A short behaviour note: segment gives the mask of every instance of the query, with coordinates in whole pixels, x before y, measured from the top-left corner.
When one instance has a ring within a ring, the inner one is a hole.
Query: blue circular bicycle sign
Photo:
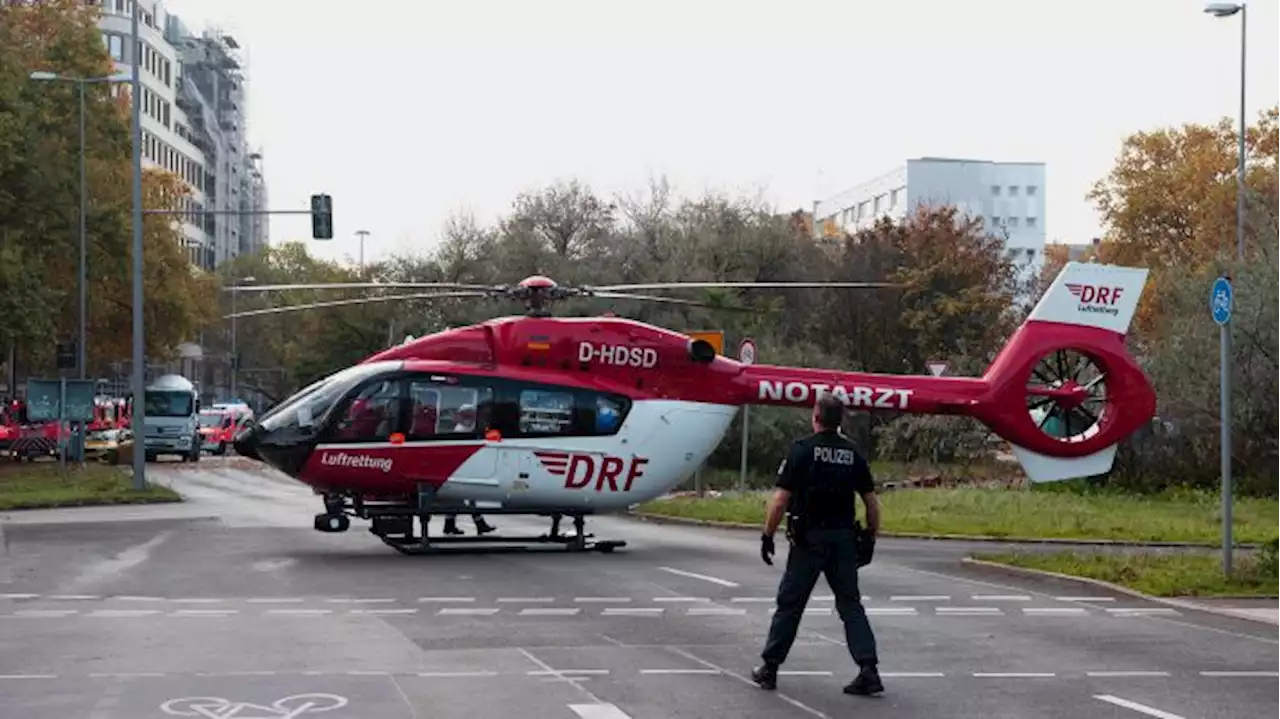
[[[1210,306],[1213,319],[1218,325],[1225,325],[1230,321],[1233,309],[1233,290],[1229,279],[1225,277],[1219,277],[1213,282],[1210,301]]]

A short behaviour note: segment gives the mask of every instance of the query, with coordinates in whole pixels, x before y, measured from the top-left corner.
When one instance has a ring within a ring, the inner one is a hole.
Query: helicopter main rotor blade
[[[479,285],[452,283],[409,282],[358,282],[356,283],[310,283],[288,284],[236,285],[222,288],[224,292],[237,291],[241,292],[258,291],[262,292],[267,291],[351,289],[426,289],[431,288],[457,290],[488,290],[493,288],[488,285]]]
[[[719,310],[748,312],[757,311],[750,308],[734,306],[721,306],[702,302],[665,297],[640,294],[609,292],[597,292],[593,291],[586,297],[592,297],[612,299],[634,300],[693,306]]]
[[[655,283],[616,285],[584,288],[593,291],[614,291],[712,288],[789,288],[793,289],[806,288],[889,288],[902,287],[906,285],[884,282],[671,282],[667,283]]]
[[[292,305],[245,311],[224,315],[226,319],[269,314],[279,314],[304,310],[392,301],[468,297],[489,297],[488,293],[472,291],[458,291],[460,292],[426,293],[370,297]]]

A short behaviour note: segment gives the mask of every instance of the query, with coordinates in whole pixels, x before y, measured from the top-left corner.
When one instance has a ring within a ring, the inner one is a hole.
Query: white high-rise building
[[[1044,259],[1045,233],[1045,163],[1020,162],[1012,163],[977,160],[926,157],[911,160],[891,171],[814,204],[815,232],[837,228],[851,233],[870,227],[880,216],[900,220],[920,205],[932,206],[951,205],[965,215],[982,219],[990,232],[1006,238],[1006,250],[1015,261],[1026,269],[1038,273]]]
[[[101,8],[103,41],[121,73],[129,73],[135,57],[141,57],[143,165],[163,168],[181,177],[191,189],[190,205],[193,212],[180,220],[188,257],[193,264],[208,270],[245,252],[254,252],[268,244],[266,216],[225,214],[237,210],[265,209],[266,187],[258,162],[262,151],[250,153],[246,135],[245,81],[236,39],[215,30],[206,30],[200,35],[189,32],[178,17],[167,12],[159,0],[139,0],[139,48],[129,48],[133,0],[85,0]],[[120,85],[115,92],[127,91],[127,85]],[[200,215],[201,210],[218,211]]]

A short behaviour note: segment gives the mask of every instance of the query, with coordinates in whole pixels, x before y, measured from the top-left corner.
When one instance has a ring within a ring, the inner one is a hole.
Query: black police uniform
[[[834,595],[836,609],[844,625],[848,650],[856,663],[865,670],[874,669],[877,662],[876,643],[861,600],[857,574],[865,549],[859,538],[859,526],[856,521],[856,496],[874,491],[869,465],[853,443],[837,430],[826,430],[794,442],[777,475],[776,486],[792,492],[787,512],[787,535],[791,543],[786,568],[778,588],[777,606],[762,655],[766,669],[775,669],[784,662],[794,641],[805,608],[820,573],[824,575]]]

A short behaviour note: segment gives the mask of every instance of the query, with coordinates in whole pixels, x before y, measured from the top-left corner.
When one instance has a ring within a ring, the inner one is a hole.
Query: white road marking
[[[970,612],[997,613],[1002,613],[1001,609],[994,607],[979,607],[957,606],[944,605],[938,606],[934,610],[940,613],[957,612],[963,611]]]
[[[727,615],[732,615],[736,616],[745,614],[746,610],[742,608],[703,607],[691,607],[686,610],[686,614],[693,616],[697,616],[718,615],[722,616]]]
[[[663,597],[655,597],[651,599],[656,602],[674,602],[701,603],[710,602],[710,598],[699,597],[665,596]]]
[[[190,610],[177,610],[171,614],[173,616],[226,616],[238,614],[240,610],[230,609],[194,609]]]
[[[395,608],[393,609],[356,609],[350,610],[350,614],[357,615],[397,615],[416,614],[419,610],[416,608]],[[482,613],[496,613],[497,609],[490,610],[472,610],[468,609],[467,611]]]
[[[38,598],[42,595],[37,594],[23,593],[0,593],[0,598],[11,599],[31,599]]]
[[[1116,599],[1112,597],[1085,597],[1059,596],[1054,598],[1054,600],[1072,602],[1112,602]]]
[[[882,672],[879,676],[890,678],[939,678],[947,676],[941,672]]]
[[[736,587],[740,586],[738,583],[706,575],[663,566],[658,569],[674,574],[685,577],[698,579],[727,587]]]
[[[1132,615],[1136,614],[1149,615],[1176,615],[1181,613],[1176,610],[1169,608],[1131,607],[1129,608],[1106,608],[1107,612],[1117,615]]]
[[[349,676],[390,676],[389,672],[382,671],[360,670],[353,670],[345,672]]]
[[[987,673],[974,673],[972,676],[976,678],[1046,678],[1055,677],[1057,673],[1049,672],[1040,673],[1036,672],[991,672]]]
[[[475,597],[419,597],[416,601],[423,603],[431,602],[446,603],[468,603],[477,601]]]
[[[865,612],[870,616],[894,615],[901,616],[915,616],[919,614],[915,607],[868,607]]]
[[[813,595],[810,597],[810,601],[834,601],[834,595]],[[865,601],[868,598],[864,596],[865,597],[860,598]]]
[[[773,603],[776,599],[773,597],[734,597],[729,601],[736,603]]]
[[[489,615],[496,614],[500,608],[443,608],[436,613],[439,615]]]
[[[712,669],[641,669],[639,674],[646,675],[719,675],[719,671]]]
[[[118,601],[139,602],[146,602],[165,601],[163,597],[128,595],[121,595],[110,598]]]
[[[890,601],[948,601],[952,598],[948,595],[895,595],[890,597]]]
[[[996,595],[974,594],[971,598],[976,601],[1031,601],[1030,595]]]
[[[602,614],[606,616],[629,615],[657,615],[664,613],[664,608],[660,607],[652,608],[615,608],[611,607],[603,610]]]
[[[457,672],[418,672],[415,676],[426,678],[463,678],[486,677],[494,677],[498,676],[498,672],[486,671],[461,671]]]
[[[176,603],[193,604],[206,604],[219,603],[225,600],[214,598],[179,598],[172,600]]]
[[[710,669],[713,669],[740,682],[749,686],[756,687],[755,683],[749,678],[706,660],[702,659],[687,651],[677,647],[668,646],[664,648],[669,651]],[[776,696],[794,707],[820,719],[829,719],[828,715],[797,700],[782,692],[777,692]]]
[[[1094,695],[1094,698],[1111,704],[1125,708],[1160,719],[1186,719],[1179,715],[1164,711],[1129,700],[1118,697],[1102,694],[1104,695]]]
[[[832,676],[833,672],[828,670],[824,671],[789,670],[781,670],[777,673],[781,676]]]
[[[69,595],[63,594],[65,595],[52,595],[47,598],[51,600],[67,601],[84,600],[97,600],[102,598],[96,595],[89,595],[79,594]]]
[[[806,615],[819,615],[830,616],[833,611],[831,607],[806,607],[803,613]]]
[[[578,614],[581,610],[580,608],[572,607],[565,608],[561,607],[532,607],[523,609],[519,613],[519,615],[528,616],[572,616]]]
[[[378,604],[393,603],[397,601],[392,598],[358,598],[351,600],[351,603],[356,604]]]
[[[117,609],[103,609],[90,612],[87,616],[96,617],[139,617],[159,614],[162,610],[139,610]]]
[[[1095,671],[1093,672],[1086,672],[1086,676],[1093,677],[1112,677],[1116,678],[1141,677],[1167,677],[1171,676],[1169,672],[1159,671]]]
[[[155,677],[164,677],[165,673],[153,672],[104,672],[102,673],[91,673],[87,676],[94,678],[132,678]]]
[[[499,603],[549,603],[554,601],[554,597],[505,597],[495,600]]]
[[[573,601],[580,603],[627,603],[632,601],[632,598],[628,597],[575,597]]]
[[[608,675],[611,670],[603,669],[564,669],[560,670],[550,669],[544,670],[532,670],[525,672],[529,676],[548,676],[581,675],[592,676],[601,675]]]
[[[0,680],[16,680],[39,679],[56,679],[58,675],[46,674],[0,674]]]
[[[631,719],[630,715],[626,714],[615,705],[610,703],[597,703],[595,704],[574,704],[568,705],[569,709],[578,715],[579,719]]]
[[[1087,610],[1079,607],[1027,607],[1022,609],[1026,615],[1037,616],[1068,615],[1078,616],[1087,614]]]
[[[1199,674],[1206,677],[1275,677],[1280,676],[1280,672],[1268,671],[1201,671]]]
[[[264,614],[271,615],[294,616],[318,616],[331,614],[333,610],[325,609],[270,609]]]
[[[301,603],[305,600],[302,598],[275,598],[267,597],[265,598],[249,598],[245,600],[248,603],[263,603],[267,604],[278,603]]]

